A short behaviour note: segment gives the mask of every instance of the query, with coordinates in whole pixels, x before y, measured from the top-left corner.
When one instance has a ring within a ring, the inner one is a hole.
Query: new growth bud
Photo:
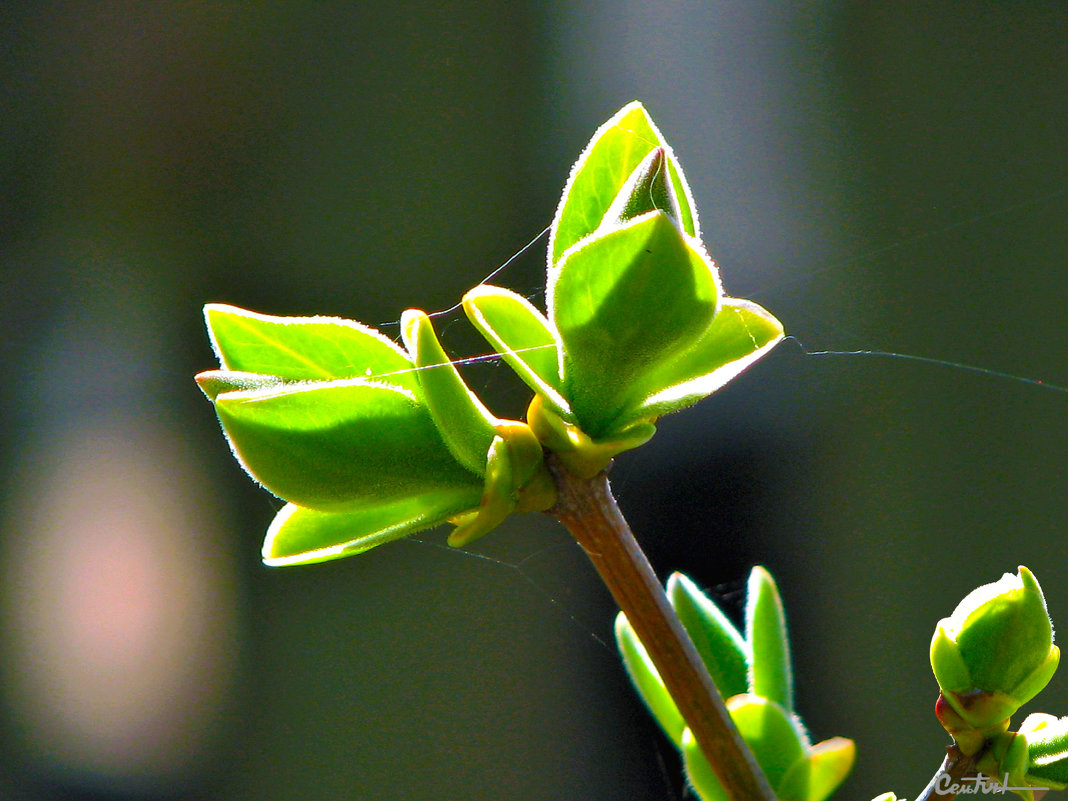
[[[612,230],[624,222],[654,210],[664,211],[678,226],[681,218],[680,203],[670,177],[667,151],[664,145],[653,149],[642,161],[623,185],[605,214],[599,230]]]
[[[939,621],[931,646],[931,664],[942,693],[935,711],[943,725],[965,753],[975,753],[987,739],[1005,730],[1012,714],[1046,686],[1056,669],[1060,650],[1052,644],[1053,634],[1042,591],[1033,575],[1026,567],[1020,567],[1017,575],[1006,574],[998,581],[978,588],[967,595],[950,616]]]

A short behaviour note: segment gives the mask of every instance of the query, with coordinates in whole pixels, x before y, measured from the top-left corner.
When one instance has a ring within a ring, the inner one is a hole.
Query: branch
[[[957,788],[961,787],[962,781],[971,771],[974,766],[975,757],[964,756],[956,745],[947,748],[947,755],[939,769],[916,801],[932,801],[936,799],[943,801],[950,801],[958,795]]]
[[[730,797],[736,801],[776,801],[774,793],[729,716],[728,711],[703,662],[668,601],[665,592],[617,506],[604,472],[588,480],[573,477],[552,453],[547,463],[557,483],[558,501],[550,511],[560,519],[587,554],[646,649],[693,736]]]

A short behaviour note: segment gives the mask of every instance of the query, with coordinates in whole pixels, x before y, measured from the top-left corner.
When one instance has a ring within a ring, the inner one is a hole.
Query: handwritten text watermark
[[[1010,785],[1008,773],[1000,780],[980,773],[976,776],[956,780],[947,773],[942,773],[936,778],[934,790],[936,795],[977,795],[981,794],[1000,795],[1010,791],[1034,791],[1049,790],[1045,788],[1027,786],[1021,787]]]

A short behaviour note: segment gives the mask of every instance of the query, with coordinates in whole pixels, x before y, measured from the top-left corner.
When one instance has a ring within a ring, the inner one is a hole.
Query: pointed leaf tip
[[[749,675],[750,679],[750,692],[775,701],[790,713],[794,711],[792,671],[784,608],[776,585],[770,573],[764,567],[756,566],[751,572],[748,584],[745,616],[746,622],[746,636],[750,651]]]
[[[654,210],[664,211],[681,229],[681,218],[680,203],[670,177],[665,146],[657,146],[643,159],[620,189],[615,199],[607,211],[598,229],[598,233],[610,230],[629,220]]]
[[[740,632],[712,600],[698,589],[692,581],[681,573],[674,573],[668,578],[667,591],[669,601],[692,640],[722,696],[728,698],[747,691],[747,649],[745,641]]]
[[[548,265],[551,270],[567,250],[598,228],[627,180],[649,152],[658,147],[665,148],[669,176],[680,207],[679,214],[684,232],[696,238],[700,237],[691,193],[681,169],[662,135],[641,103],[633,101],[619,110],[597,130],[573,166],[550,230]]]

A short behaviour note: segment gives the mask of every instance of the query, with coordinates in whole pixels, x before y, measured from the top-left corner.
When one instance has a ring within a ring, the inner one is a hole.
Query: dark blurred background
[[[442,310],[548,224],[569,168],[596,127],[629,99],[643,99],[684,164],[727,291],[767,305],[809,351],[876,349],[950,360],[1068,386],[1064,307],[1068,298],[1068,6],[1039,2],[819,3],[436,3],[5,3],[0,9],[0,429],[0,799],[194,799],[685,799],[674,757],[629,688],[611,644],[612,605],[579,550],[549,518],[516,518],[466,555],[444,549],[441,531],[315,568],[265,569],[258,548],[277,503],[239,472],[191,375],[213,365],[199,307],[222,300],[273,314],[340,314],[395,331],[403,307]],[[888,789],[913,798],[939,763],[946,738],[930,713],[937,693],[926,659],[932,628],[968,590],[1027,563],[1044,583],[1055,624],[1068,620],[1067,393],[945,367],[882,357],[810,356],[792,341],[693,412],[664,420],[652,444],[617,460],[612,482],[658,571],[684,570],[735,611],[749,565],[765,563],[779,579],[792,623],[801,710],[816,739],[842,734],[858,740],[859,764],[842,798],[868,798]],[[500,414],[518,414],[524,397],[505,368],[468,371]],[[542,303],[543,242],[497,279]],[[458,356],[480,347],[454,312],[443,319],[443,336]],[[1060,677],[1041,699],[1043,711],[1068,713],[1068,682]]]

